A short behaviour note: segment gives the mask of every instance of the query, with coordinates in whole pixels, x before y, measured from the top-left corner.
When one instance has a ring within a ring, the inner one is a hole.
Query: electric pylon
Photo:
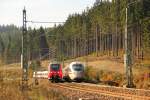
[[[22,57],[21,55],[22,59],[22,63],[21,61],[22,67],[22,90],[29,88],[28,87],[28,66],[27,51],[27,27],[26,22],[27,24],[26,15],[26,11],[24,7],[23,12],[23,20],[22,35]]]

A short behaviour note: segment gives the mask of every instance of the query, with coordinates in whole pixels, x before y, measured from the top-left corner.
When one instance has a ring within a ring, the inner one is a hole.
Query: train
[[[48,73],[48,71],[36,71],[34,72],[33,73],[33,78],[42,79],[47,79]]]
[[[48,80],[49,80],[53,83],[54,82],[58,82],[62,81],[63,77],[62,69],[62,65],[59,63],[50,63],[48,67]]]
[[[63,69],[63,75],[64,73],[63,79],[67,81],[73,81],[80,82],[84,80],[84,73],[85,65],[80,62],[73,62],[71,63],[66,67]]]
[[[33,78],[42,79],[47,79],[53,83],[55,82],[55,83],[67,81],[68,82],[77,81],[75,82],[80,82],[84,80],[84,75],[85,65],[83,63],[79,62],[75,61],[77,62],[72,62],[67,66],[63,68],[62,64],[57,62],[50,63],[48,66],[48,71],[37,71],[33,73]]]

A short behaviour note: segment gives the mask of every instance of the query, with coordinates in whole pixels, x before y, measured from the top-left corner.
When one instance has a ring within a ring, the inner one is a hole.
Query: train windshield
[[[77,71],[82,71],[83,69],[83,65],[81,64],[74,64],[73,67],[74,70]]]
[[[60,67],[60,64],[51,64],[51,70],[56,71],[58,71]]]

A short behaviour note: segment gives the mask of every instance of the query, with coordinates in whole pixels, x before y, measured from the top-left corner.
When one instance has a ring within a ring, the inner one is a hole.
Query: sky
[[[83,13],[81,12],[87,8],[87,7],[91,7],[94,4],[95,0],[0,0],[0,25],[5,25],[14,24],[17,26],[22,26],[22,11],[24,7],[24,5],[27,11],[27,20],[40,21],[53,21],[64,22],[67,18],[69,14],[78,13]],[[33,27],[37,27],[42,26],[46,27],[53,26],[53,24],[37,24],[29,23],[26,25]]]

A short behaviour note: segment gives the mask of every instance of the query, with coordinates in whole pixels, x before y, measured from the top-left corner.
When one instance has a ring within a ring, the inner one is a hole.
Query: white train
[[[48,71],[37,71],[33,73],[33,78],[43,79],[47,79],[48,77]]]
[[[63,73],[64,77],[63,78],[67,81],[82,81],[84,78],[84,66],[85,68],[84,64],[83,64],[80,62],[73,62],[71,63],[66,67],[63,69]]]

